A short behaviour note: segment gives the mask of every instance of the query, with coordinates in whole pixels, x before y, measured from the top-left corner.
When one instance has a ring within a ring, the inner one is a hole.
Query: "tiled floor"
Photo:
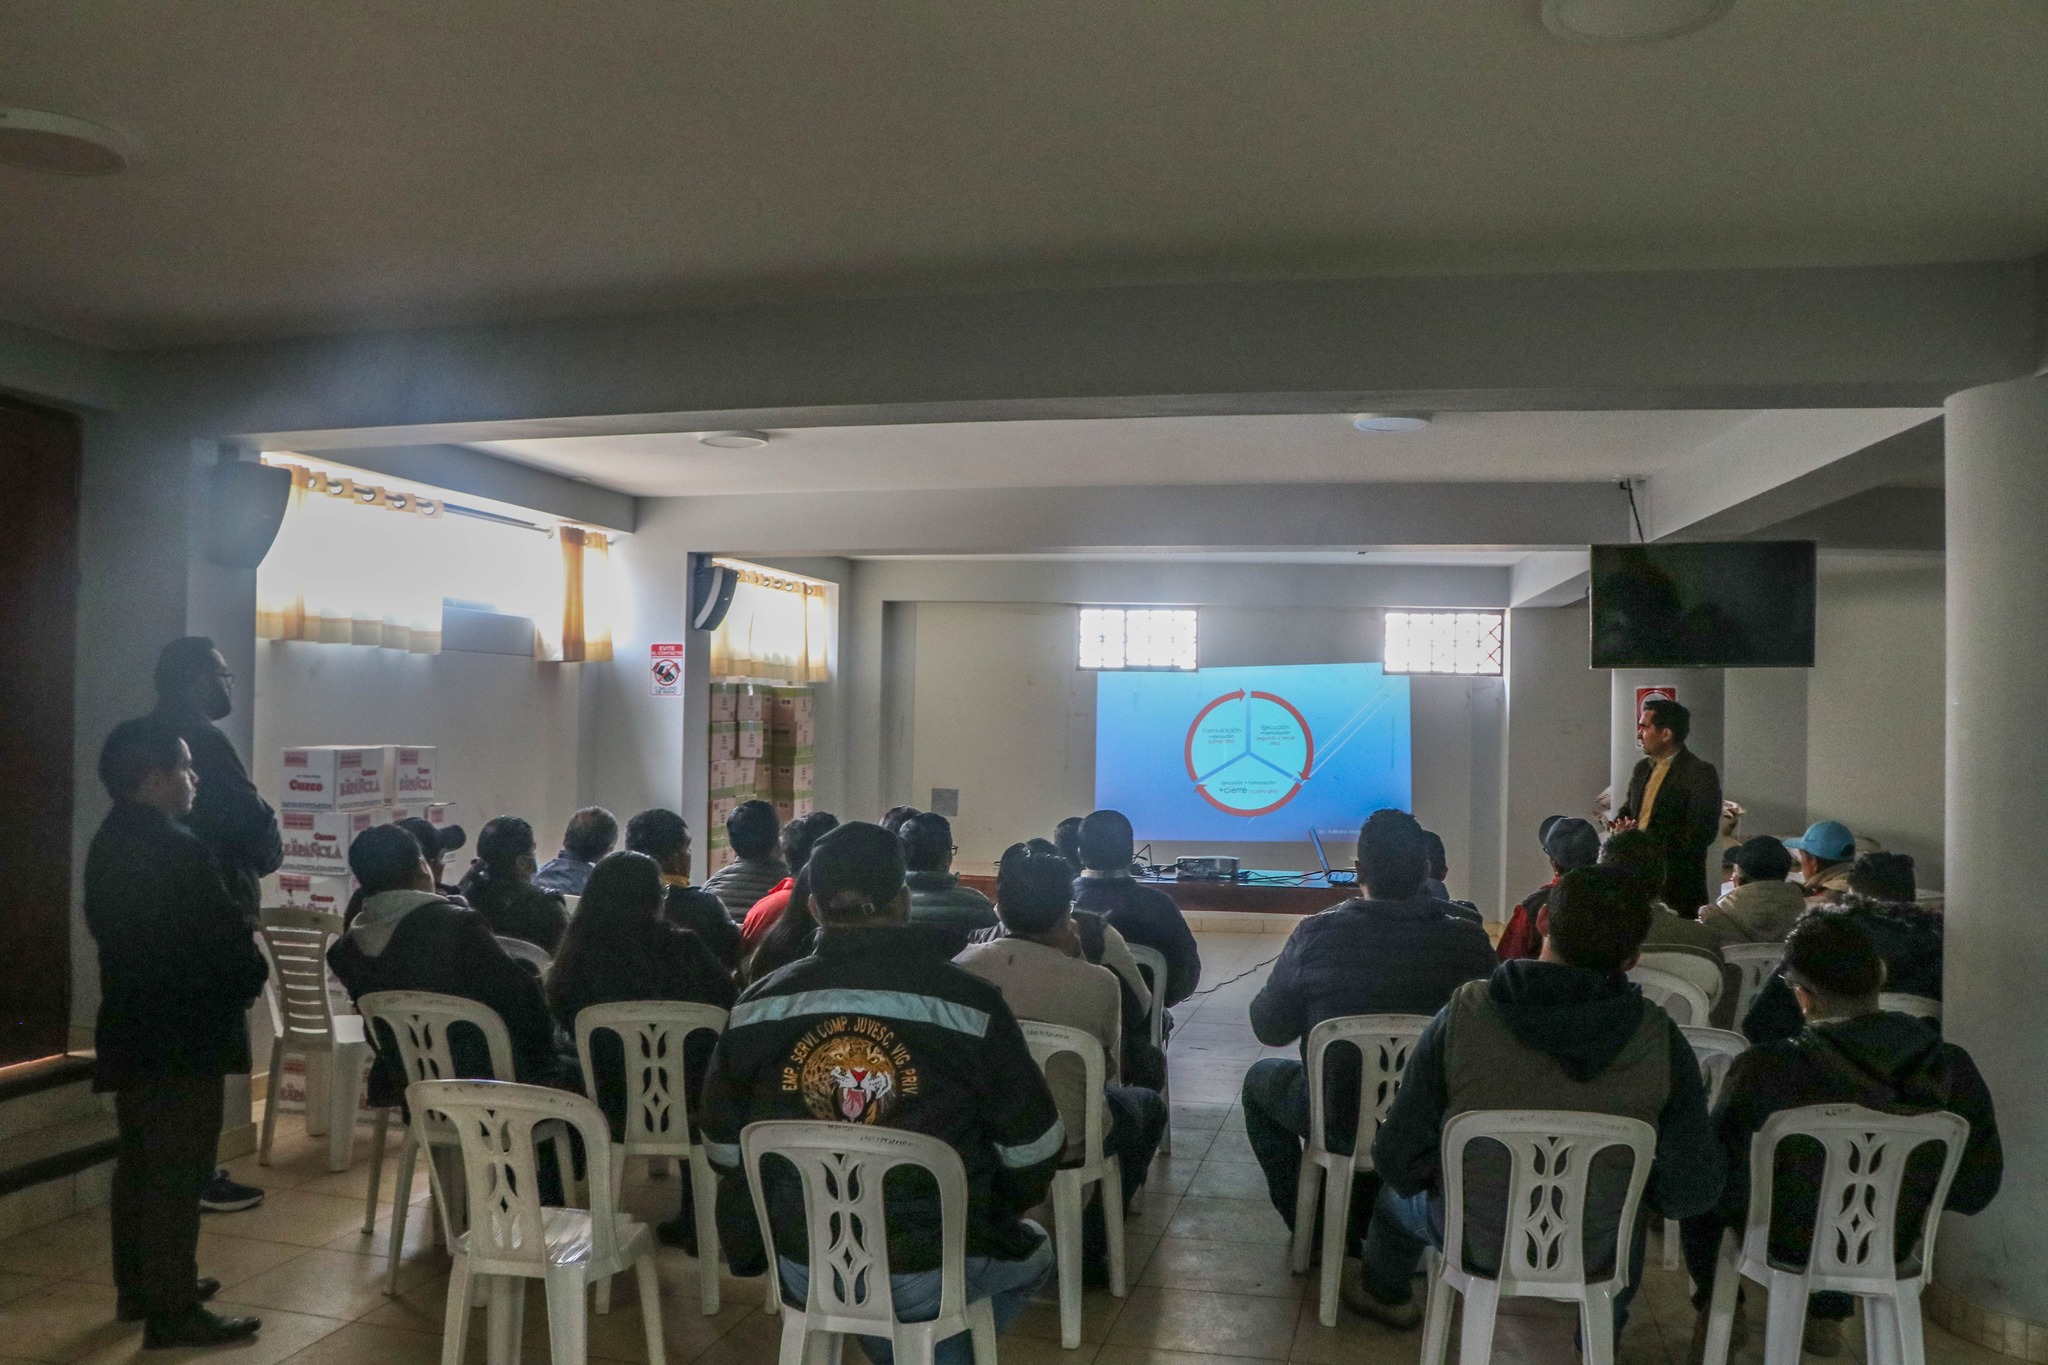
[[[1285,1227],[1271,1209],[1245,1139],[1237,1100],[1239,1079],[1253,1059],[1286,1052],[1261,1048],[1250,1032],[1244,1011],[1264,971],[1228,981],[1279,952],[1277,935],[1204,935],[1205,978],[1214,988],[1183,1009],[1171,1052],[1176,1150],[1160,1160],[1127,1229],[1131,1290],[1123,1301],[1096,1290],[1086,1294],[1083,1345],[1061,1351],[1052,1287],[1000,1343],[1006,1365],[1224,1365],[1231,1361],[1302,1362],[1306,1365],[1414,1365],[1420,1333],[1393,1333],[1342,1312],[1336,1328],[1322,1328],[1304,1281],[1287,1274]],[[266,1327],[253,1344],[206,1355],[229,1365],[437,1365],[446,1278],[446,1258],[429,1246],[423,1217],[411,1220],[397,1299],[383,1295],[386,1218],[372,1239],[360,1234],[366,1161],[340,1176],[327,1174],[323,1155],[288,1120],[279,1124],[275,1164],[236,1163],[236,1174],[271,1191],[261,1210],[208,1217],[200,1251],[202,1271],[223,1280],[222,1308],[261,1314]],[[114,1323],[104,1210],[0,1242],[0,1362],[104,1362],[139,1356],[140,1329]],[[720,1314],[700,1316],[694,1261],[664,1249],[660,1267],[668,1361],[675,1365],[764,1365],[775,1360],[779,1323],[762,1312],[760,1282],[726,1279]],[[1619,1348],[1620,1365],[1683,1365],[1692,1320],[1682,1277],[1660,1270],[1653,1265]],[[1510,1303],[1497,1331],[1495,1357],[1506,1365],[1567,1365],[1575,1359],[1571,1319],[1540,1305]],[[592,1360],[645,1362],[637,1296],[629,1278],[616,1284],[613,1313],[589,1318]],[[1929,1365],[1994,1365],[2007,1360],[1927,1324]],[[627,1196],[639,1213],[660,1217],[673,1210],[674,1183],[637,1180]],[[540,1293],[528,1294],[524,1360],[548,1358]],[[480,1317],[471,1335],[469,1361],[482,1365],[484,1334]],[[140,1357],[169,1365],[188,1353],[164,1352]],[[1860,1356],[1861,1330],[1850,1331],[1851,1345]],[[424,1175],[412,1193],[424,1200]]]

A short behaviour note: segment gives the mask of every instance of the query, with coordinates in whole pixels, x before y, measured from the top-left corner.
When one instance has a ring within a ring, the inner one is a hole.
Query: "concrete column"
[[[1612,671],[1610,687],[1610,778],[1613,788],[1613,807],[1618,809],[1626,795],[1630,775],[1642,755],[1635,734],[1637,715],[1636,697],[1638,688],[1661,686],[1675,687],[1679,700],[1691,714],[1691,730],[1686,743],[1693,753],[1720,768],[1724,761],[1724,674],[1720,669],[1641,669]]]
[[[2048,739],[2040,722],[2040,679],[2048,667],[2048,376],[1966,390],[1948,400],[1946,428],[1947,636],[1945,1037],[1971,1051],[1995,1098],[2006,1160],[2004,1187],[1988,1210],[1972,1218],[1949,1217],[1936,1260],[1942,1286],[1988,1312],[2048,1325],[2048,1005],[2040,967],[2048,958],[2048,918],[2041,905],[2048,878]]]

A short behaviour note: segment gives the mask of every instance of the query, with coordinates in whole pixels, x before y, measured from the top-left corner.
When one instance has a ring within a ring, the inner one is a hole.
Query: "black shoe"
[[[664,1245],[681,1249],[693,1257],[697,1255],[697,1238],[694,1217],[685,1213],[656,1224],[655,1231],[658,1241]]]
[[[253,1337],[261,1327],[260,1319],[252,1317],[224,1317],[196,1304],[181,1317],[170,1319],[151,1319],[145,1325],[143,1349],[208,1346],[237,1342]]]
[[[140,1302],[126,1298],[117,1298],[117,1320],[124,1322],[144,1321],[146,1314]],[[196,1281],[197,1296],[195,1302],[202,1303],[212,1300],[221,1288],[218,1278],[202,1277]]]
[[[264,1200],[264,1191],[260,1188],[239,1183],[231,1178],[225,1168],[220,1168],[202,1190],[199,1203],[202,1210],[213,1212],[227,1212],[240,1211],[255,1207]]]

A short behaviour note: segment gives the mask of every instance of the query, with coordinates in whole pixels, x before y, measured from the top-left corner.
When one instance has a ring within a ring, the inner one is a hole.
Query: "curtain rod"
[[[501,514],[443,501],[442,508],[445,513],[536,532],[545,535],[552,533],[548,527]]]

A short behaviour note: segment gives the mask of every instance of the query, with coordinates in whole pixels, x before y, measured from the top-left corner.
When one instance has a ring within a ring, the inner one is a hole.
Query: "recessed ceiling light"
[[[52,174],[76,176],[104,175],[124,169],[133,155],[132,143],[109,128],[67,115],[27,109],[0,107],[0,163]]]
[[[1360,431],[1384,433],[1404,433],[1417,431],[1428,427],[1431,422],[1431,415],[1421,413],[1365,413],[1356,415],[1352,420],[1352,425]]]
[[[696,437],[701,445],[723,449],[751,449],[765,446],[771,438],[767,432],[736,430],[701,433]]]
[[[1668,39],[1698,30],[1720,19],[1732,6],[1734,0],[1543,0],[1542,21],[1556,35],[1581,42],[1634,43]]]

